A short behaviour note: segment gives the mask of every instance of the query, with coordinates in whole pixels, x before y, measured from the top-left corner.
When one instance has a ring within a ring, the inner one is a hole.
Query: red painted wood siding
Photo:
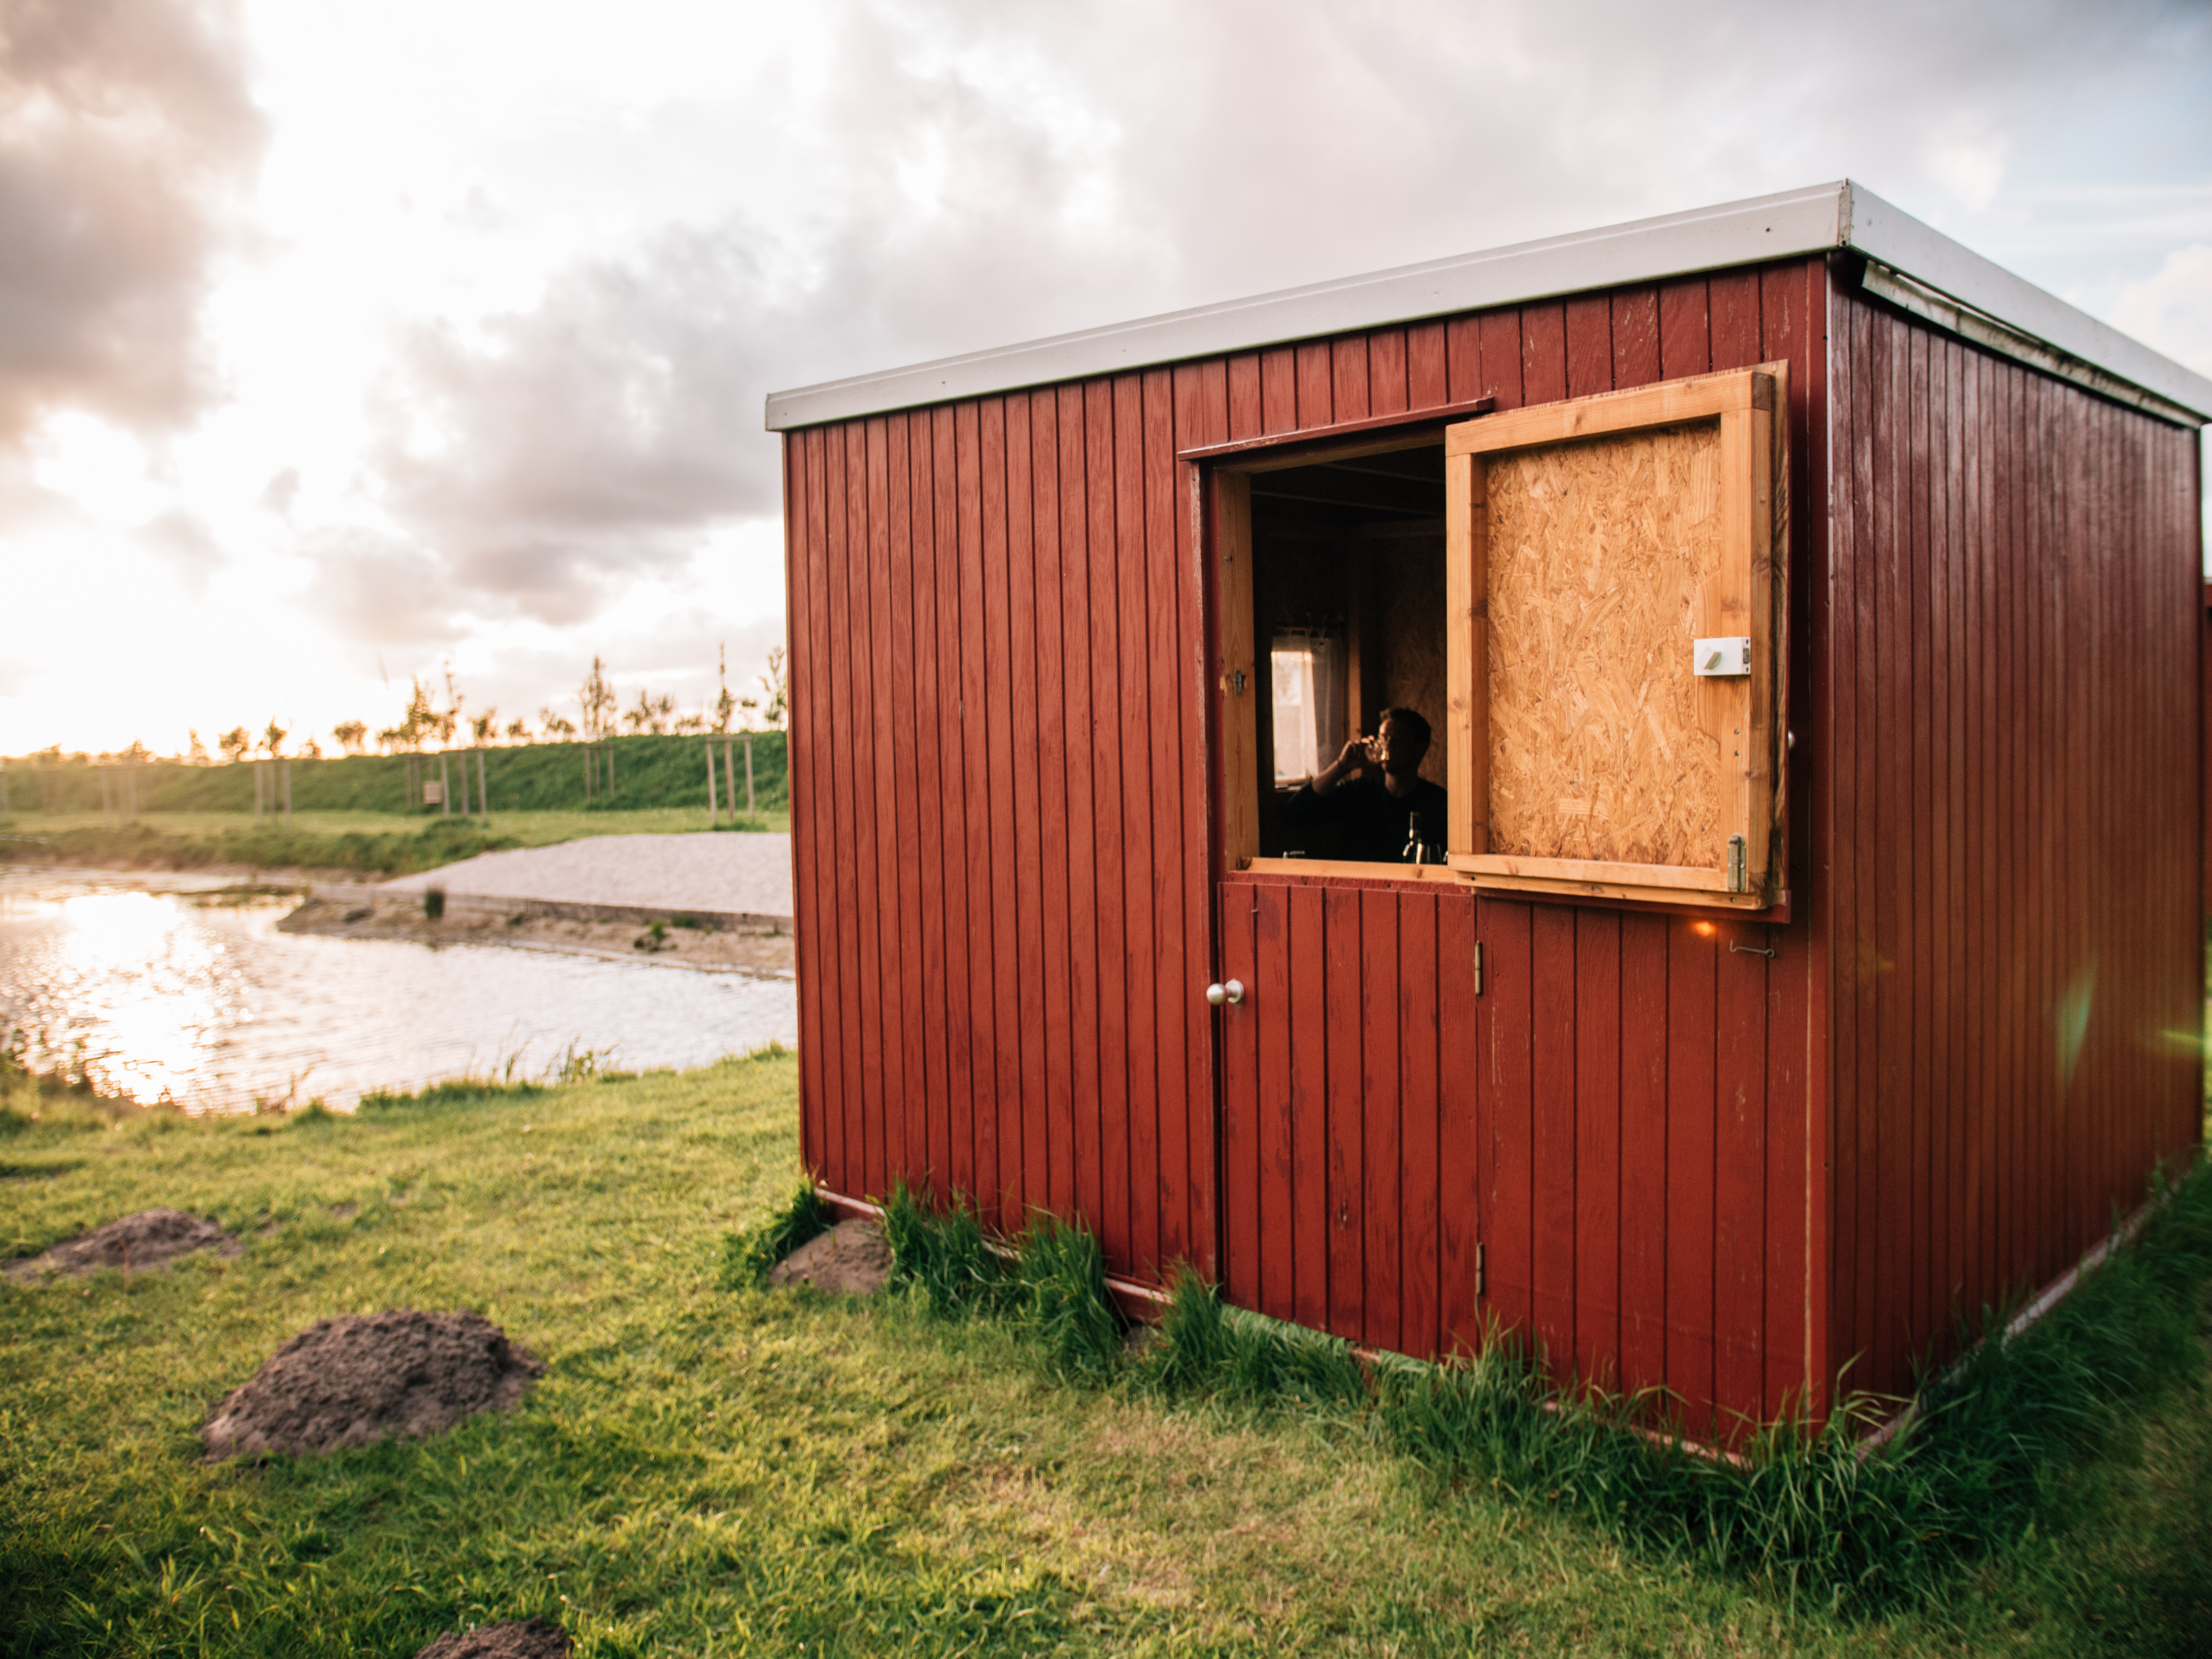
[[[1177,504],[1174,377],[1156,372],[794,433],[786,448],[792,617],[793,762],[805,1158],[833,1189],[879,1196],[900,1178],[942,1199],[965,1193],[994,1224],[1017,1230],[1034,1208],[1079,1214],[1099,1231],[1116,1269],[1151,1275],[1178,1259],[1213,1269],[1212,1055],[1202,988],[1211,976],[1197,556]]]
[[[1219,1026],[1246,1091],[1217,1121],[1225,1164],[1217,1182],[1214,1030],[1199,994],[1214,969],[1203,567],[1177,450],[1494,396],[1502,408],[1788,357],[1798,453],[1820,419],[1821,265],[1802,261],[1327,340],[793,434],[787,447],[793,617],[793,777],[805,1157],[833,1188],[880,1194],[894,1178],[969,1194],[1003,1226],[1041,1206],[1084,1217],[1119,1270],[1150,1275],[1183,1258],[1225,1279],[1235,1299],[1396,1350],[1439,1353],[1476,1329],[1475,1247],[1486,1245],[1495,1311],[1534,1328],[1563,1365],[1632,1383],[1684,1382],[1694,1404],[1769,1414],[1806,1374],[1808,1021],[1813,953],[1802,937],[1771,961],[1667,919],[1509,904],[1376,884],[1224,883],[1218,971],[1255,985],[1254,1019]],[[1474,939],[1494,925],[1492,997],[1473,996]]]
[[[1233,1301],[1376,1346],[1427,1357],[1471,1342],[1486,1317],[1533,1334],[1559,1372],[1620,1388],[1669,1387],[1699,1433],[1785,1411],[1824,1370],[1808,1301],[1820,1200],[1809,1153],[1821,1100],[1809,1061],[1822,961],[1812,921],[1787,928],[1487,899],[1420,887],[1241,874],[1222,883],[1223,970],[1255,988],[1250,1004],[1222,1016],[1224,1279]],[[1805,458],[1822,444],[1824,266],[1817,260],[1589,295],[1413,329],[1332,343],[1331,401],[1305,401],[1325,378],[1291,372],[1310,350],[1261,355],[1249,414],[1231,399],[1229,437],[1365,417],[1389,387],[1394,409],[1490,395],[1504,409],[1781,358],[1790,362],[1794,566],[1802,568],[1820,546]],[[1369,404],[1343,402],[1346,360],[1368,365]],[[1814,654],[1799,652],[1792,706],[1813,696]],[[1808,809],[1801,794],[1793,839],[1802,871]],[[1485,946],[1485,992],[1473,995],[1473,947]],[[1476,1297],[1476,1246],[1483,1247],[1487,1296]]]
[[[1835,696],[1812,735],[1832,778],[1833,1247],[1830,1348],[1856,1388],[1906,1389],[1915,1357],[1948,1354],[1956,1319],[2058,1276],[2113,1220],[2142,1203],[2153,1165],[2198,1139],[2200,1071],[2189,1039],[2201,1025],[2200,642],[2203,590],[2195,434],[2120,408],[1839,290],[1833,300],[1832,554],[1825,597]]]

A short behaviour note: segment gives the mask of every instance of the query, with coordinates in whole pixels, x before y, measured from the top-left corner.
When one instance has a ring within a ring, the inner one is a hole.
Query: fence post
[[[440,756],[441,766],[441,817],[449,821],[452,815],[450,781],[447,751],[441,750]]]
[[[484,750],[481,744],[477,750],[477,767],[478,801],[479,812],[488,828],[489,823],[489,811]]]
[[[290,758],[287,757],[282,763],[282,776],[285,819],[288,826],[292,819],[293,807],[291,775],[292,763]]]
[[[705,744],[707,768],[707,785],[708,801],[710,828],[719,827],[720,815],[716,790],[714,744],[711,737]]]

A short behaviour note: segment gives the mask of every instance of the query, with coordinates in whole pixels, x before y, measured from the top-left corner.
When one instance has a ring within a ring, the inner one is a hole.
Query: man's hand
[[[1312,781],[1312,787],[1316,794],[1326,794],[1346,777],[1363,769],[1371,763],[1366,738],[1356,735],[1346,742],[1336,760],[1327,769],[1316,775]]]

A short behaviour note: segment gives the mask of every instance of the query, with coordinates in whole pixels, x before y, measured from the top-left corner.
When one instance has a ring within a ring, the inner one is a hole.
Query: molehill
[[[446,1633],[417,1651],[416,1659],[565,1659],[573,1648],[566,1630],[541,1618],[534,1618],[480,1627],[471,1632]]]
[[[428,1438],[481,1412],[512,1408],[545,1368],[496,1327],[476,1313],[403,1310],[326,1319],[283,1343],[252,1378],[216,1406],[200,1432],[208,1461],[279,1453],[320,1453],[390,1438]]]
[[[106,1266],[127,1270],[162,1267],[177,1257],[209,1249],[226,1256],[236,1256],[242,1249],[236,1239],[212,1221],[174,1209],[157,1208],[123,1217],[32,1257],[9,1263],[5,1272],[18,1282],[31,1282],[51,1274],[79,1278]]]

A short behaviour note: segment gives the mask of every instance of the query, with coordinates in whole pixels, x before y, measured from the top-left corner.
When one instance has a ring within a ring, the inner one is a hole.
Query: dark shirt
[[[1418,779],[1411,793],[1402,797],[1391,794],[1379,773],[1370,771],[1336,785],[1328,794],[1318,794],[1309,782],[1282,804],[1281,820],[1287,826],[1340,824],[1346,833],[1341,857],[1358,861],[1401,862],[1409,836],[1409,820],[1413,813],[1420,814],[1422,838],[1434,848],[1443,848],[1447,839],[1447,791],[1431,781]]]

